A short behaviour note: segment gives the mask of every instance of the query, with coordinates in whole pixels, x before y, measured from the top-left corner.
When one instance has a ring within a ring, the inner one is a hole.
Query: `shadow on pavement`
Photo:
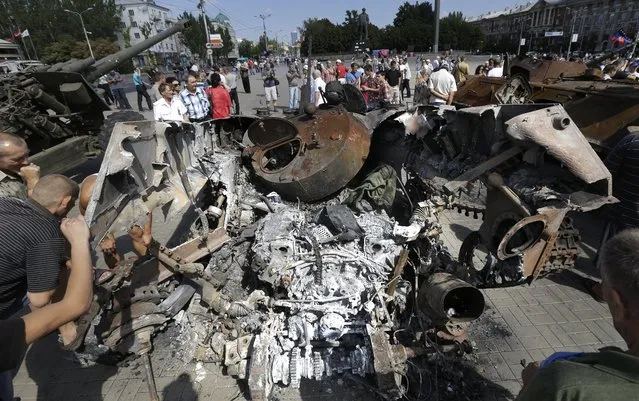
[[[89,398],[93,400],[102,400],[105,393],[103,387],[106,381],[118,372],[118,368],[114,366],[96,365],[82,368],[73,353],[62,350],[58,342],[58,335],[57,331],[34,343],[30,348],[25,359],[26,367],[29,377],[37,384],[37,400],[56,401]]]
[[[162,391],[161,400],[164,401],[197,401],[199,398],[190,377],[187,373],[182,373],[172,382],[167,385]]]

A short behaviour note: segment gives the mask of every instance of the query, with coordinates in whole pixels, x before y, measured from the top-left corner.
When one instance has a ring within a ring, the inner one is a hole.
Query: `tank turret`
[[[108,138],[115,122],[144,120],[144,115],[130,111],[112,113],[105,119],[104,112],[112,110],[104,101],[91,83],[152,46],[182,30],[187,26],[187,21],[178,21],[175,25],[135,45],[112,54],[96,61],[92,58],[74,59],[52,65],[39,66],[15,73],[0,75],[0,131],[15,134],[25,139],[31,151],[33,161],[40,165],[43,173],[63,172],[99,154],[102,146],[108,142]]]

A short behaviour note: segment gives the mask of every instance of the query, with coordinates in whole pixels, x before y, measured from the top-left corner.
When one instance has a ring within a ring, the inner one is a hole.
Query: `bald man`
[[[40,170],[38,166],[29,163],[29,150],[25,141],[20,137],[4,132],[0,132],[0,197],[4,196],[13,197],[26,201],[40,177]]]

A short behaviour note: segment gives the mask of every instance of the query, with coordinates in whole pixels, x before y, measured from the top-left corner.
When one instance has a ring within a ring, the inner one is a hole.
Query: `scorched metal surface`
[[[350,113],[339,107],[318,110],[312,115],[306,115],[287,120],[272,118],[257,121],[247,130],[250,138],[278,137],[283,139],[258,146],[252,156],[252,163],[255,173],[268,187],[277,192],[284,198],[306,202],[319,201],[342,189],[361,169],[369,152],[370,142],[369,129]],[[276,130],[279,125],[288,128],[294,126],[297,130],[295,137],[273,135],[268,130]]]

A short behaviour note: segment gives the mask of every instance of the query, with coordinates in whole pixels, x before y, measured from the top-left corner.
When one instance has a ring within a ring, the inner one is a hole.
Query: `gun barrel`
[[[122,64],[136,55],[144,51],[163,40],[182,30],[187,27],[187,20],[179,20],[172,27],[165,30],[152,37],[132,46],[98,60],[93,66],[91,71],[87,73],[85,77],[88,82],[93,82],[101,76],[109,72],[113,69]]]

